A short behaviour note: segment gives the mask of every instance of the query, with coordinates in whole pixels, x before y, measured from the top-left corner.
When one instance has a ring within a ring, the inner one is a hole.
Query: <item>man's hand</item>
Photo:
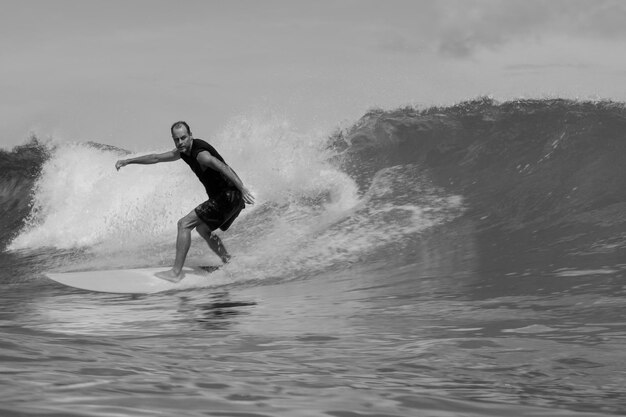
[[[119,172],[119,169],[127,165],[129,163],[125,160],[118,160],[115,165],[117,171],[118,170]]]
[[[242,196],[244,200],[245,203],[248,204],[253,205],[254,203],[254,197],[250,191],[245,187],[243,187],[242,190]]]

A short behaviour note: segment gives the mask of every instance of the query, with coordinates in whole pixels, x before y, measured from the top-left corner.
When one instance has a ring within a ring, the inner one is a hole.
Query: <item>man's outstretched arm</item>
[[[118,160],[115,165],[116,168],[119,172],[119,169],[129,164],[153,164],[161,162],[165,162],[174,161],[180,159],[180,152],[176,149],[164,153],[156,154],[150,154],[132,158],[122,160]]]

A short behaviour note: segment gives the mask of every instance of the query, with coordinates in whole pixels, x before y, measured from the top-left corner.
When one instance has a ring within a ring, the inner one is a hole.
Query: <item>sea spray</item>
[[[185,211],[168,202],[176,200],[189,205],[193,204],[193,197],[202,189],[186,182],[184,168],[175,164],[167,164],[161,169],[149,172],[149,167],[136,165],[116,172],[114,162],[122,156],[114,151],[104,150],[84,143],[67,143],[56,146],[50,158],[44,165],[34,188],[33,197],[33,208],[22,233],[12,243],[9,249],[19,249],[43,247],[52,247],[62,249],[91,246],[108,240],[121,247],[143,243],[167,231],[167,223],[174,222]]]

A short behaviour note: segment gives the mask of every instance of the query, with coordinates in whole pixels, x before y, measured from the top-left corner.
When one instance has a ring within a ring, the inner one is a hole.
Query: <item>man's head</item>
[[[181,152],[186,154],[190,154],[193,137],[190,129],[188,124],[184,121],[179,121],[174,123],[171,127],[171,132],[176,148]]]

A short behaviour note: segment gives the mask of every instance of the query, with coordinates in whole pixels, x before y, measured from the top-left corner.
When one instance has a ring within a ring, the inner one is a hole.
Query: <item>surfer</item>
[[[200,139],[194,138],[188,124],[183,121],[177,121],[171,127],[171,134],[176,148],[168,152],[157,154],[151,154],[117,161],[115,166],[117,170],[129,164],[151,164],[174,161],[181,159],[188,164],[205,188],[209,199],[197,207],[178,221],[178,229],[176,245],[176,256],[174,265],[171,270],[155,274],[160,278],[175,282],[180,281],[183,277],[182,269],[191,243],[191,231],[195,228],[208,244],[211,249],[219,256],[224,263],[229,262],[230,256],[219,237],[213,233],[216,229],[227,230],[239,214],[246,204],[254,204],[254,198],[250,191],[244,186],[240,178],[226,163],[217,151],[208,143]]]

